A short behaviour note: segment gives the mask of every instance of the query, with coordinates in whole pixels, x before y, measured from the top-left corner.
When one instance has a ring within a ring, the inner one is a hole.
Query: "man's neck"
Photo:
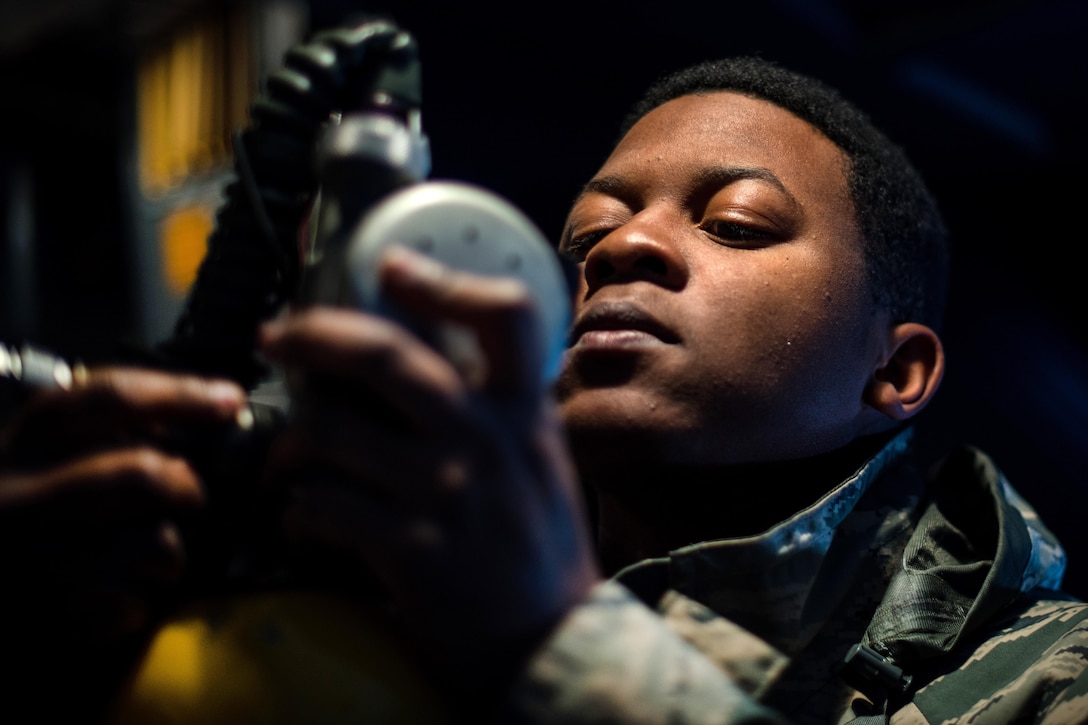
[[[587,481],[592,502],[601,564],[609,575],[630,564],[648,558],[661,557],[678,548],[702,541],[758,535],[812,504],[854,472],[888,440],[882,436],[877,439],[862,439],[838,450],[815,457],[790,461],[713,467],[668,466],[642,467],[637,471],[627,471],[607,482],[593,477]]]

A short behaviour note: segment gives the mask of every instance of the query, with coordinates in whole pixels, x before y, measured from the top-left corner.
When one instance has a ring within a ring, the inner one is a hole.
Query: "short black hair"
[[[939,330],[944,311],[949,271],[947,230],[934,198],[903,150],[876,128],[867,115],[832,88],[822,82],[759,57],[745,56],[703,62],[678,71],[655,82],[632,108],[621,126],[621,139],[638,120],[658,106],[681,96],[730,91],[767,101],[786,110],[815,127],[844,152],[848,160],[847,177],[859,229],[864,237],[867,273],[876,306],[889,312],[895,322],[917,321]]]

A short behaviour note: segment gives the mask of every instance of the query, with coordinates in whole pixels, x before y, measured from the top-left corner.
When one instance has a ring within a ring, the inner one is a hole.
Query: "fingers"
[[[518,431],[531,428],[543,399],[533,304],[521,282],[453,272],[425,257],[408,252],[392,252],[383,266],[383,284],[414,313],[463,325],[479,337],[489,366],[484,397],[470,388],[449,361],[397,323],[368,313],[337,308],[309,308],[263,326],[260,341],[265,355],[287,367],[289,374],[303,372],[292,412],[293,433],[279,442],[268,466],[273,484],[304,480],[314,468],[353,479],[371,497],[412,502],[426,512],[455,506],[458,490],[482,475],[469,462],[494,459],[496,436],[519,441]],[[392,408],[395,420],[408,420],[409,426],[392,425],[382,406]],[[316,390],[312,383],[323,375],[336,381]]]
[[[392,322],[350,310],[331,308],[312,308],[287,318],[269,323],[261,329],[262,349],[268,357],[287,366],[304,369],[309,374],[334,376],[372,394],[375,399],[392,407],[397,414],[420,428],[439,428],[451,420],[464,395],[463,383],[451,366],[431,349]],[[332,395],[347,396],[347,388],[341,385]],[[366,403],[359,405],[365,412]]]
[[[6,447],[17,460],[57,460],[98,445],[129,436],[157,438],[169,425],[190,424],[226,424],[231,422],[246,402],[245,391],[229,381],[211,380],[144,369],[104,368],[90,371],[79,379],[71,389],[42,391],[13,424]]]
[[[467,453],[439,437],[424,442],[392,433],[383,426],[362,420],[346,421],[343,426],[322,426],[323,433],[306,426],[297,426],[280,438],[270,456],[268,467],[272,485],[291,486],[302,480],[312,479],[314,471],[336,472],[337,478],[350,480],[350,485],[362,491],[362,495],[415,507],[422,510],[452,514],[455,503],[474,474]]]
[[[146,521],[100,522],[82,522],[41,531],[39,540],[5,531],[6,554],[0,558],[0,570],[6,581],[17,582],[21,590],[18,598],[4,601],[7,608],[30,608],[19,615],[23,623],[37,621],[56,634],[64,628],[80,640],[107,642],[137,632],[148,624],[156,609],[167,600],[170,587],[178,583],[183,575],[186,556],[176,526],[165,519],[150,519]]]
[[[161,600],[172,585],[177,584],[183,576],[186,558],[177,526],[168,520],[130,526],[114,533],[84,555],[85,561],[66,585],[76,592],[72,599],[88,603],[85,612],[72,612],[73,617],[82,616],[99,639],[108,640],[138,632],[148,624]]]
[[[229,421],[246,402],[245,391],[233,382],[222,380],[215,380],[144,369],[111,367],[91,370],[67,392],[51,391],[40,399],[39,405],[44,410],[57,410],[63,408],[67,415],[82,407],[93,408],[96,413],[129,418],[164,418],[199,421]]]
[[[120,569],[126,573],[126,581],[145,582],[161,587],[177,584],[183,578],[187,557],[181,533],[175,521],[162,519],[134,529],[126,536],[115,537],[111,543],[111,555],[120,562]]]
[[[283,532],[295,544],[317,545],[354,555],[393,592],[403,596],[402,580],[405,567],[412,567],[424,558],[432,558],[442,551],[446,531],[435,517],[409,510],[394,503],[365,496],[355,487],[334,482],[319,482],[294,490],[291,502],[283,515]]]
[[[311,308],[266,324],[260,332],[263,354],[290,369],[305,371],[308,396],[315,379],[325,375],[336,379],[337,386],[327,398],[349,395],[345,382],[368,393],[371,399],[355,400],[356,407],[374,414],[373,400],[390,407],[398,417],[411,422],[415,428],[431,430],[460,426],[468,396],[480,388],[500,403],[513,401],[533,411],[542,399],[542,365],[537,316],[533,301],[524,285],[512,279],[479,276],[451,270],[422,255],[395,247],[387,254],[382,267],[382,283],[392,298],[417,316],[445,323],[469,333],[479,344],[484,369],[480,375],[464,374],[455,361],[447,359],[395,322],[363,312],[337,308]]]
[[[141,629],[185,572],[185,552],[174,521],[181,521],[205,502],[204,486],[191,463],[160,448],[188,426],[231,425],[247,401],[244,390],[232,383],[141,369],[105,368],[81,374],[70,389],[41,391],[12,424],[0,480],[0,573],[26,592],[10,605],[46,628],[61,620],[70,624],[73,636],[109,641]]]
[[[44,519],[57,523],[81,520],[110,520],[153,511],[176,511],[196,508],[204,502],[204,493],[198,476],[186,461],[147,447],[100,452],[38,473],[13,473],[0,477],[0,512],[19,516],[39,523]]]
[[[542,351],[540,347],[539,319],[532,298],[524,284],[515,279],[483,276],[452,270],[425,256],[403,247],[393,247],[385,254],[380,272],[383,288],[396,301],[407,309],[426,318],[451,321],[466,326],[477,337],[487,362],[486,387],[489,391],[503,393],[537,392],[541,384]]]

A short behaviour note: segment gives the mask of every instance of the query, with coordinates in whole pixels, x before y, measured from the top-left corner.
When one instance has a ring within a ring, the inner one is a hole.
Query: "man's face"
[[[810,125],[773,104],[730,92],[674,99],[649,113],[625,136],[574,205],[560,245],[583,262],[573,337],[559,384],[560,407],[576,453],[583,462],[623,459],[686,464],[740,463],[797,458],[839,448],[873,425],[874,412],[862,403],[862,394],[880,358],[887,319],[874,311],[866,282],[861,238],[848,192],[844,153]]]

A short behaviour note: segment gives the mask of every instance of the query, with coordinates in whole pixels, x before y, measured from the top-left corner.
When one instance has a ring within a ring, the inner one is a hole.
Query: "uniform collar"
[[[759,535],[701,542],[672,551],[668,556],[639,562],[620,571],[615,577],[653,607],[667,591],[679,592],[755,633],[785,653],[792,654],[807,644],[837,607],[866,556],[887,548],[887,541],[905,541],[913,524],[911,515],[920,497],[921,484],[919,476],[905,476],[899,484],[872,486],[873,482],[899,469],[912,440],[911,429],[899,433],[854,472],[817,501]],[[874,605],[880,593],[873,591]]]

